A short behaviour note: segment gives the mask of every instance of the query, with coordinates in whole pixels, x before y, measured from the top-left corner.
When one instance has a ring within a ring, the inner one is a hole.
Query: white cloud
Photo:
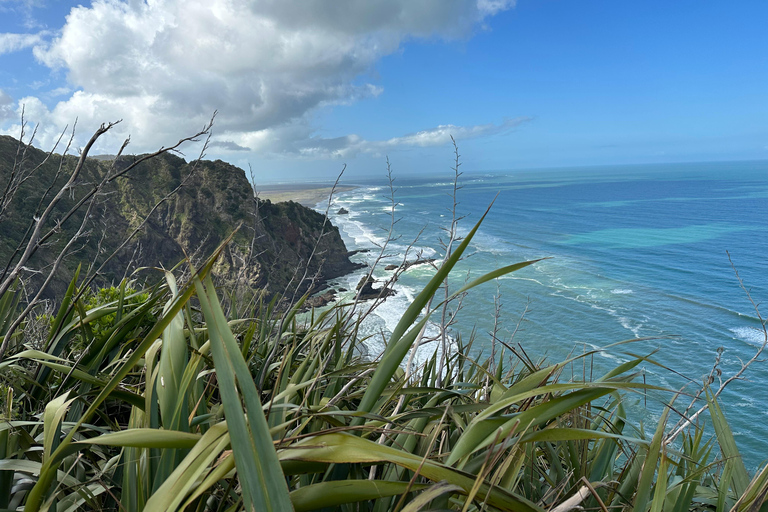
[[[218,147],[222,148],[227,151],[249,151],[249,148],[244,147],[237,144],[231,141],[223,140],[217,140],[210,142],[209,147],[214,148]]]
[[[499,124],[489,124],[470,126],[442,125],[410,134],[385,140],[371,141],[354,134],[340,137],[328,138],[312,136],[311,131],[306,125],[293,125],[240,135],[230,134],[235,140],[216,144],[225,148],[230,144],[239,148],[250,148],[259,152],[268,154],[315,159],[346,158],[362,153],[380,155],[392,150],[420,147],[431,147],[449,144],[452,137],[457,141],[505,133],[526,122],[531,121],[531,117],[519,117],[505,120]]]
[[[14,103],[11,97],[1,90],[0,91],[0,123],[12,119],[16,116],[15,107]]]
[[[43,34],[27,34],[5,33],[0,33],[0,55],[22,50],[26,48],[32,47],[41,43]]]
[[[71,88],[67,87],[59,87],[48,91],[49,92],[47,94],[51,97],[61,96],[66,95],[72,92]]]
[[[460,139],[467,139],[497,134],[510,130],[531,119],[528,117],[517,117],[519,118],[508,119],[499,125],[491,124],[478,125],[467,127],[451,125],[441,125],[437,127],[401,137],[389,139],[382,144],[385,146],[418,146],[423,147],[441,145],[449,143],[452,137],[457,140]]]
[[[487,16],[491,16],[496,14],[501,11],[514,7],[516,4],[516,0],[478,0],[477,5],[480,12]]]
[[[51,41],[0,39],[0,49],[33,45],[37,61],[65,73],[74,92],[48,110],[41,102],[26,106],[29,120],[42,123],[41,140],[53,137],[62,126],[78,118],[84,136],[105,121],[124,119],[105,145],[132,134],[132,151],[148,150],[198,129],[218,110],[216,132],[223,149],[230,143],[255,150],[298,155],[324,154],[328,151],[345,151],[368,144],[354,136],[331,139],[314,138],[309,119],[314,110],[329,105],[346,104],[382,93],[380,88],[359,79],[379,59],[398,50],[405,41],[416,38],[458,38],[468,36],[487,17],[514,6],[514,0],[261,0],[95,0],[90,7],[73,7],[59,35]],[[414,134],[398,142],[385,141],[376,144],[426,144],[445,139],[448,130],[460,127],[439,127],[436,132]]]
[[[48,28],[45,24],[36,19],[33,12],[38,9],[43,8],[48,0],[0,0],[0,13],[3,13],[3,21],[8,21],[15,18],[19,25],[24,27],[29,30],[38,30]]]

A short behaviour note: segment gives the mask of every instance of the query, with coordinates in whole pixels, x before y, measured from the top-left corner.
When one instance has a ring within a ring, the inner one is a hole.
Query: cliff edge
[[[105,187],[97,196],[86,220],[84,207],[60,225],[56,224],[108,173],[116,173],[132,164],[139,157],[122,157],[116,161],[89,158],[75,186],[48,220],[55,234],[33,259],[25,279],[35,281],[37,269],[44,269],[83,222],[87,235],[78,240],[75,251],[65,261],[63,271],[53,279],[46,295],[54,298],[64,291],[77,265],[96,261],[96,268],[138,228],[136,235],[108,261],[99,277],[100,284],[116,283],[128,272],[140,267],[171,267],[188,256],[195,262],[207,257],[226,237],[239,228],[214,269],[217,277],[225,282],[263,291],[268,295],[302,293],[316,288],[324,281],[348,273],[360,266],[349,260],[347,250],[337,228],[322,214],[294,202],[274,203],[257,199],[243,170],[220,160],[188,162],[177,156],[167,153],[140,164]],[[50,196],[50,185],[55,190],[65,183],[76,163],[76,158],[53,155],[46,161],[46,153],[28,146],[23,166],[19,166],[19,142],[11,137],[0,136],[0,194],[20,174],[25,176],[12,200],[0,212],[0,273],[14,257],[14,253],[29,235],[27,227]]]

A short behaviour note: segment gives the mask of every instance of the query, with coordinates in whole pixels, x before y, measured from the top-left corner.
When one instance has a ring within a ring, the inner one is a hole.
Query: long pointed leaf
[[[205,285],[196,277],[195,284],[208,328],[215,368],[231,438],[232,447],[247,510],[286,511],[292,508],[287,486],[279,463],[256,387],[244,359],[225,318],[210,278],[206,279]],[[241,403],[241,397],[247,407],[245,415]]]
[[[292,449],[281,452],[281,460],[301,460],[315,462],[338,463],[368,463],[389,462],[413,471],[419,471],[419,474],[435,482],[446,481],[462,488],[465,495],[472,490],[476,480],[475,476],[413,454],[348,434],[324,434],[296,444]],[[520,512],[544,512],[540,507],[523,497],[504,489],[483,483],[480,487],[477,496],[492,506],[505,510],[514,510]]]

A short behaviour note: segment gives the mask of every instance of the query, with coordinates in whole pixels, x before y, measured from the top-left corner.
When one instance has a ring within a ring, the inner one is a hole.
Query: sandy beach
[[[269,199],[272,203],[288,201],[294,201],[309,207],[314,207],[321,202],[327,202],[334,187],[322,184],[307,184],[293,183],[291,184],[277,184],[257,185],[253,186],[257,194],[260,199]],[[335,193],[345,192],[352,190],[357,187],[349,186],[336,186]]]

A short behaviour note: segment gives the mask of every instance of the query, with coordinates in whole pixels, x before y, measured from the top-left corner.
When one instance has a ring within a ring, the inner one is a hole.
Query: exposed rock
[[[310,297],[305,301],[303,309],[307,310],[311,308],[319,308],[327,305],[336,299],[336,292],[333,290],[328,290],[327,292]]]
[[[399,267],[403,272],[413,266],[423,264],[429,264],[433,263],[437,260],[433,258],[419,258],[410,262],[406,262],[401,265],[392,264],[385,266],[385,270],[389,271],[398,269]]]
[[[360,281],[356,287],[358,294],[359,300],[366,300],[380,298],[385,298],[394,295],[396,292],[392,289],[387,287],[375,288],[373,286],[376,282],[375,278],[368,276],[364,276]]]
[[[348,251],[347,253],[347,257],[351,257],[357,254],[363,254],[368,253],[372,250],[368,249],[356,249],[358,250]]]
[[[411,262],[407,262],[404,266],[404,270],[406,270],[411,267],[414,266],[424,264],[432,264],[437,261],[436,260],[435,258],[420,258]]]
[[[342,207],[338,210],[337,214],[342,215],[349,214],[349,211]]]

